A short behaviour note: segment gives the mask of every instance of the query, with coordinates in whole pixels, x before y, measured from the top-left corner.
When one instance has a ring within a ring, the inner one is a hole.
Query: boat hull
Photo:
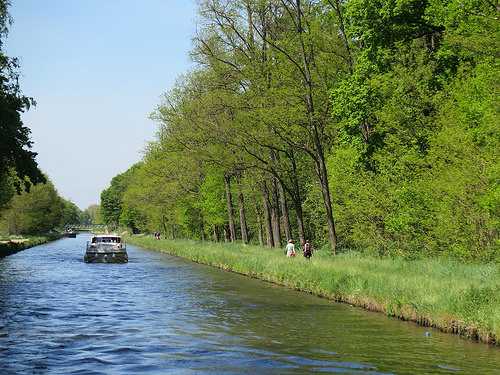
[[[83,260],[87,263],[128,263],[128,256],[126,252],[86,252]]]

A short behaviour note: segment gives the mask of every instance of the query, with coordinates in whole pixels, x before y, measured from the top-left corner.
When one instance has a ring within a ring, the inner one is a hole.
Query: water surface
[[[333,303],[313,296],[132,246],[128,247],[130,263],[126,264],[84,264],[83,255],[88,235],[83,234],[74,239],[64,239],[30,249],[0,260],[0,374],[288,374],[327,373],[366,374],[500,374],[500,349],[476,343],[345,305]]]

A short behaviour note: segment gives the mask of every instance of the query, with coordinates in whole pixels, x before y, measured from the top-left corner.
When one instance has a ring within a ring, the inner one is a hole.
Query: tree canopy
[[[443,255],[466,259],[499,259],[498,236],[499,213],[498,44],[499,39],[498,4],[485,0],[346,0],[204,0],[199,3],[200,24],[191,55],[197,66],[178,80],[151,116],[160,123],[156,139],[148,145],[143,161],[117,177],[100,197],[105,221],[145,231],[161,230],[169,236],[259,243],[280,247],[287,238],[311,239],[316,247],[328,247],[332,252],[350,250],[415,257]]]
[[[37,154],[31,150],[30,129],[22,123],[21,115],[36,103],[33,99],[24,95],[21,90],[19,82],[19,63],[17,59],[6,55],[4,49],[4,41],[7,35],[9,26],[12,21],[8,12],[9,0],[0,0],[0,182],[0,208],[11,198],[15,191],[28,190],[31,185],[41,182],[45,182],[45,178],[39,169],[35,159]]]

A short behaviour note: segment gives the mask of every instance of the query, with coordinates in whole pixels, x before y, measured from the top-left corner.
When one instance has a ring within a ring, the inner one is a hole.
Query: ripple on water
[[[143,350],[138,348],[132,347],[117,347],[115,348],[108,349],[104,351],[103,352],[103,353],[110,354],[122,355],[127,355],[133,353],[142,353]]]
[[[461,371],[461,369],[456,367],[453,367],[448,365],[442,364],[440,364],[436,366],[438,367],[438,368],[450,371],[455,372]],[[500,368],[500,362],[499,364],[499,370]],[[500,370],[499,371],[500,373]]]
[[[84,365],[89,364],[110,365],[114,365],[115,363],[110,360],[105,360],[105,359],[92,356],[86,357],[88,356],[82,357],[80,353],[76,358],[66,361],[67,364],[74,365]]]
[[[110,375],[109,373],[105,372],[98,371],[86,369],[73,369],[68,368],[64,373],[63,371],[64,374],[75,375]],[[64,367],[62,370],[64,371]]]

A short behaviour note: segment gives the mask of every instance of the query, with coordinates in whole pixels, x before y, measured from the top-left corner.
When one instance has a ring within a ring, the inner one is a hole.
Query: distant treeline
[[[81,211],[75,204],[59,196],[51,181],[45,183],[40,183],[31,187],[29,192],[23,192],[20,194],[14,194],[8,203],[6,208],[0,211],[0,231],[9,234],[34,234],[47,233],[58,228],[62,228],[69,225],[76,225],[80,223],[80,219]]]
[[[135,231],[162,231],[166,236],[251,242],[280,247],[286,239],[311,240],[316,247],[328,246],[333,252],[346,249],[414,257],[444,255],[465,259],[498,260],[500,191],[499,133],[499,10],[497,2],[482,0],[282,0],[202,0],[199,6],[200,21],[191,55],[197,67],[179,79],[174,88],[167,93],[151,117],[160,123],[156,139],[148,145],[143,161],[113,179],[101,196],[102,217],[107,224],[128,226]]]
[[[82,225],[99,224],[100,222],[99,205],[92,205],[82,211],[72,202],[60,196],[51,181],[47,178],[45,183],[39,183],[30,187],[29,191],[23,191],[17,194],[11,180],[11,198],[0,209],[0,234],[19,235],[23,235],[46,234],[52,231],[59,231],[72,226]]]

